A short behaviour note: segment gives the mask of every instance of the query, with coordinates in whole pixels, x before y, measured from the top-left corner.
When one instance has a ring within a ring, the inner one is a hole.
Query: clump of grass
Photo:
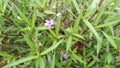
[[[120,35],[120,18],[119,10],[120,4],[119,6],[120,1],[118,0],[0,0],[0,54],[0,67],[5,68],[38,68],[112,68],[119,67],[119,63],[120,59],[119,57],[119,53],[120,45],[119,47]]]

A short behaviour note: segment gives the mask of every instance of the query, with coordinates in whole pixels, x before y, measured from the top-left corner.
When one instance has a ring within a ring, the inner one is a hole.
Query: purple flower
[[[63,52],[61,53],[62,57],[66,59],[67,55]]]
[[[53,20],[46,20],[45,24],[43,25],[50,27],[53,25]]]

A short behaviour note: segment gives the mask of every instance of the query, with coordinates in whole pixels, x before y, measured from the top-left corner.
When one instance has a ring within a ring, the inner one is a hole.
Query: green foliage
[[[0,0],[0,62],[0,68],[27,68],[25,67],[32,68],[115,68],[119,67],[120,55],[119,53],[120,51],[120,0]],[[46,20],[53,20],[53,22],[52,26],[45,26]]]

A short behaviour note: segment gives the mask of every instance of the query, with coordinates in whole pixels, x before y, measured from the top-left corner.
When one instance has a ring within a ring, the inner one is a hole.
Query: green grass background
[[[119,67],[120,57],[120,4],[120,0],[0,0],[0,68],[115,68]],[[44,25],[45,21],[50,19],[54,19],[54,23],[51,27],[47,27]],[[64,59],[61,55],[62,51],[63,52],[67,55],[66,59]],[[57,14],[58,13],[62,14],[60,16],[56,16]]]

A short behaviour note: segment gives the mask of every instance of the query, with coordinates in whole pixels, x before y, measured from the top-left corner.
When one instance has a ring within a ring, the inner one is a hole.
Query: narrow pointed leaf
[[[108,35],[104,32],[103,33],[105,37],[106,37],[109,42],[109,44],[110,42],[112,46],[116,49],[117,49],[117,45],[113,39]]]
[[[54,44],[50,47],[46,49],[42,52],[41,53],[40,55],[44,55],[53,50],[57,47],[58,47],[61,42],[62,44],[63,39],[58,42],[59,43]]]
[[[38,56],[31,56],[23,58],[22,58],[13,62],[11,62],[11,63],[4,66],[3,68],[11,68],[13,66],[17,65],[21,63],[25,63],[24,62],[32,60],[38,58]]]
[[[85,19],[83,19],[84,22],[87,26],[93,33],[98,41],[101,42],[101,39],[98,33],[89,21]]]

